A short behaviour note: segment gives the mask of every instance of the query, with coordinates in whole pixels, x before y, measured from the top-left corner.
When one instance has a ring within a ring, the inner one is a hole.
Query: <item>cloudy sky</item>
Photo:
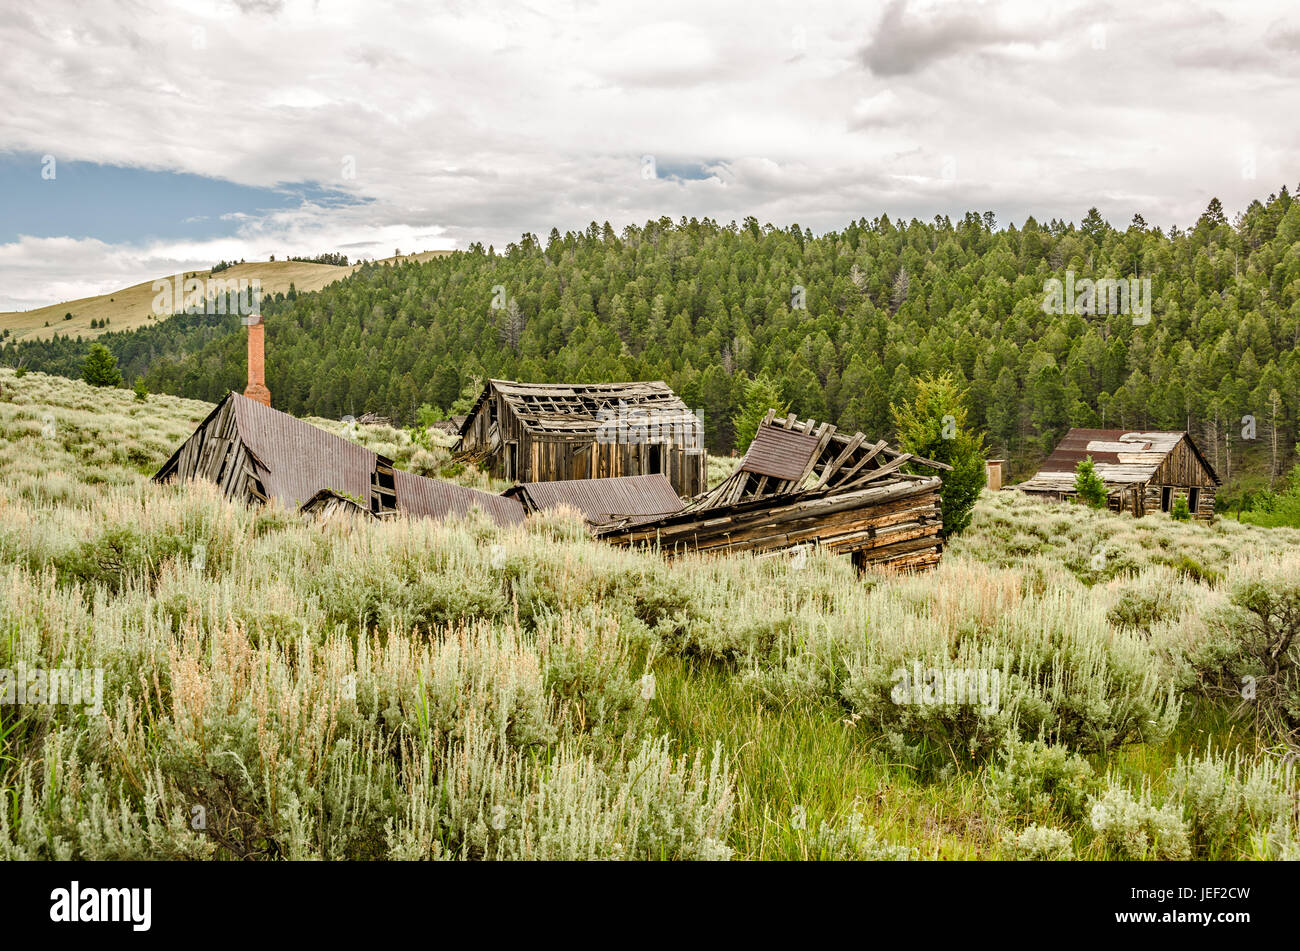
[[[0,311],[95,294],[221,259],[342,251],[354,257],[509,241],[608,220],[617,227],[666,214],[795,223],[822,232],[862,216],[922,217],[993,209],[1001,223],[1056,217],[1078,220],[1094,204],[1117,226],[1137,212],[1160,226],[1191,223],[1216,194],[1230,213],[1300,177],[1300,29],[1284,3],[859,0],[855,2],[543,2],[509,5],[257,0],[162,3],[140,0],[90,4],[46,0],[9,7],[0,30]]]

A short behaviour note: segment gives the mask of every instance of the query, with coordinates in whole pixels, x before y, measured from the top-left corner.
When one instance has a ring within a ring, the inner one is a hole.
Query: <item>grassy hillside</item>
[[[72,381],[0,370],[0,669],[79,668],[103,671],[102,704],[0,704],[0,857],[641,858],[1263,858],[1299,856],[1296,773],[1283,759],[1300,697],[1294,646],[1271,661],[1269,638],[1300,616],[1300,533],[1221,522],[1208,527],[1031,503],[1013,493],[984,496],[972,527],[928,577],[855,576],[843,558],[662,558],[592,543],[573,519],[555,515],[506,531],[484,521],[312,524],[289,512],[230,507],[205,486],[153,487],[146,479],[209,407],[195,401],[93,389]],[[1002,688],[990,704],[899,699],[895,670],[920,668],[997,672]],[[357,434],[418,466],[440,467],[440,449],[383,426]],[[1242,675],[1254,677],[1251,701],[1237,693]]]
[[[15,340],[49,339],[56,333],[90,339],[110,330],[125,331],[148,325],[153,320],[152,303],[156,295],[152,286],[154,280],[174,280],[178,275],[168,275],[108,293],[19,312],[0,312],[0,331],[8,329]],[[221,271],[218,276],[224,280],[259,279],[265,296],[288,293],[291,285],[299,292],[315,291],[353,273],[360,265],[344,267],[293,261],[269,261],[238,264]],[[451,253],[447,251],[432,251],[386,259],[379,263],[402,261],[424,261]],[[204,281],[213,275],[210,270],[185,272],[181,277],[196,277]],[[91,327],[92,320],[98,322],[109,321],[106,327]]]

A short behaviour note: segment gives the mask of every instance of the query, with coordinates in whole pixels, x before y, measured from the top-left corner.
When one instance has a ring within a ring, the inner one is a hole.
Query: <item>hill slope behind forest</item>
[[[186,278],[194,278],[206,282],[210,277],[225,281],[258,280],[265,295],[315,291],[353,273],[360,265],[336,265],[297,260],[268,261],[235,263],[217,270],[187,271],[102,294],[23,311],[0,312],[0,332],[7,331],[14,340],[46,340],[58,334],[93,338],[108,330],[127,331],[147,326],[156,319],[153,304],[158,294],[154,287],[158,280],[168,281],[180,291]],[[422,261],[449,253],[445,251],[433,251],[382,260],[389,262],[400,260]]]

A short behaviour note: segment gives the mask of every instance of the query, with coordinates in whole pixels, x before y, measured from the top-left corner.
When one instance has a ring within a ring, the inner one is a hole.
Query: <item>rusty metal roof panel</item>
[[[238,394],[232,393],[239,437],[256,459],[260,476],[269,497],[276,498],[286,505],[297,508],[322,489],[331,489],[357,498],[368,499],[371,491],[371,476],[375,469],[377,458],[375,453],[306,422]]]
[[[815,452],[819,441],[817,436],[809,433],[796,432],[775,426],[763,425],[758,430],[739,468],[746,471],[782,480],[798,479],[805,471]]]
[[[662,516],[680,511],[684,504],[663,474],[606,478],[523,483],[506,491],[509,496],[522,498],[530,508],[543,512],[566,504],[580,511],[588,522],[599,524],[622,516]]]
[[[394,470],[397,512],[413,517],[428,517],[438,519],[464,516],[477,507],[499,525],[505,526],[524,522],[524,508],[518,500],[424,477],[400,470]]]

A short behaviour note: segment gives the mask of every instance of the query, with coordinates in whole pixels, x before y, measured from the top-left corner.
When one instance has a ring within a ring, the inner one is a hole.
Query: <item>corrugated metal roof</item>
[[[544,511],[565,505],[578,509],[590,523],[597,524],[622,516],[647,516],[671,514],[681,510],[684,503],[676,494],[667,478],[661,474],[592,479],[523,483],[506,491],[508,496],[522,498],[531,510]]]
[[[477,507],[499,525],[517,524],[524,520],[525,514],[523,506],[518,500],[424,477],[400,470],[394,470],[397,512],[413,517],[429,517],[439,519],[468,514],[471,509]]]
[[[817,436],[768,425],[761,425],[758,430],[739,468],[746,471],[782,480],[792,480],[800,477],[810,462],[819,442]]]
[[[233,392],[226,399],[232,401],[238,437],[253,457],[257,474],[269,497],[297,509],[324,492],[369,504],[373,476],[380,458],[376,453],[297,418]],[[476,506],[501,526],[523,522],[525,513],[520,501],[394,469],[394,488],[397,510],[409,516],[439,518],[464,515]],[[154,478],[166,478],[180,454],[180,448]],[[199,427],[206,426],[216,415],[224,400]]]
[[[357,498],[369,499],[371,491],[371,474],[375,470],[377,457],[375,453],[301,420],[236,393],[231,393],[240,439],[257,460],[260,477],[269,497],[277,498],[287,506],[298,507],[320,490],[328,488]]]

